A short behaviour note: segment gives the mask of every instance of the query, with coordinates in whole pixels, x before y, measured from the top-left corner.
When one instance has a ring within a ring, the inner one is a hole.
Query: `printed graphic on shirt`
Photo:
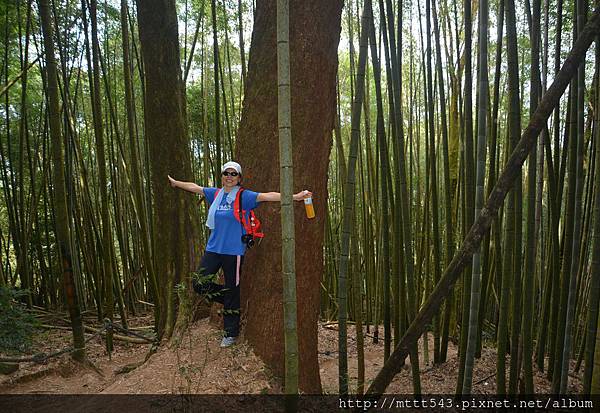
[[[234,215],[234,202],[227,202],[227,198],[224,193],[221,202],[215,214],[215,227],[211,232],[209,239],[206,246],[206,251],[230,255],[244,255],[247,246],[241,242],[241,236],[246,232],[242,224],[238,221]],[[256,201],[259,193],[245,189],[242,193],[242,206],[245,211],[249,211],[256,208],[260,203]],[[204,188],[204,194],[209,206],[215,200],[217,188]]]

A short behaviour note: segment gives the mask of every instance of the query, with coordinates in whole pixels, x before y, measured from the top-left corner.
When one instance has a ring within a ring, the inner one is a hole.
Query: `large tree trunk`
[[[335,110],[335,85],[337,65],[337,49],[340,33],[342,1],[296,0],[290,2],[290,48],[293,143],[294,151],[294,191],[309,189],[314,192],[316,218],[308,222],[300,204],[296,204],[296,260],[299,352],[300,358],[299,386],[305,392],[316,393],[321,391],[317,354],[317,323],[319,308],[319,288],[323,266],[322,252],[327,196],[327,172]],[[257,4],[242,117],[238,137],[236,154],[244,169],[244,185],[256,191],[279,190],[279,164],[276,157],[278,144],[277,123],[276,11],[275,0],[261,0]],[[279,204],[273,203],[261,206],[259,213],[266,236],[261,245],[247,254],[241,281],[242,311],[247,322],[245,336],[276,374],[283,375],[284,357],[281,257],[281,238]]]
[[[168,185],[167,174],[173,174],[184,180],[192,180],[190,154],[185,122],[185,107],[178,40],[176,7],[174,0],[137,1],[139,28],[145,72],[145,136],[149,143],[154,227],[158,229],[154,234],[153,245],[155,270],[157,281],[153,288],[156,302],[159,307],[156,315],[159,335],[168,338],[172,333],[177,312],[173,286],[186,279],[193,265],[196,232],[191,224],[193,198],[180,191],[176,191]]]

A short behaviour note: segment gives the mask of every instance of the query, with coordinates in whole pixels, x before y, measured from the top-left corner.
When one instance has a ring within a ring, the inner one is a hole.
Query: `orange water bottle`
[[[306,212],[307,218],[311,219],[315,217],[315,213],[313,204],[312,199],[312,197],[310,197],[304,199],[304,204]],[[307,192],[309,191],[304,191]]]

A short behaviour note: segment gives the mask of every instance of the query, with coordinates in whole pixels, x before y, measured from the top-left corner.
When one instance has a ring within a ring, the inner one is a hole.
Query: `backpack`
[[[234,203],[234,216],[246,232],[246,234],[242,235],[242,242],[250,248],[255,245],[255,243],[264,237],[264,233],[261,232],[261,224],[259,220],[256,216],[253,210],[247,211],[243,210],[242,199],[242,192],[246,189],[240,187],[236,195]],[[215,199],[221,189],[219,187],[215,193]],[[248,218],[246,218],[248,211],[249,213]]]

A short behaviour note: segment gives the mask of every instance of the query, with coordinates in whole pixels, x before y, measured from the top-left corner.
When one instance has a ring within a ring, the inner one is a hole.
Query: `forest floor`
[[[9,375],[0,375],[0,394],[254,394],[282,394],[281,379],[274,376],[244,340],[230,348],[220,349],[221,331],[206,318],[193,323],[178,346],[164,344],[144,362],[151,346],[115,341],[115,349],[109,359],[104,341],[97,337],[87,344],[88,366],[74,362],[68,354],[48,360],[45,364],[21,363],[19,370]],[[458,372],[457,347],[450,342],[447,362],[435,366],[424,362],[422,341],[419,345],[422,393],[454,394]],[[324,393],[337,393],[338,373],[337,342],[337,325],[320,323],[318,327],[320,374]],[[495,377],[496,355],[495,348],[484,347],[481,358],[476,359],[473,377],[473,393],[494,394],[496,385]],[[383,366],[383,340],[373,344],[373,327],[368,334],[365,328],[365,373],[368,384]],[[49,353],[68,346],[71,338],[70,331],[49,329],[42,332],[35,340],[35,351]],[[410,365],[407,358],[407,364],[387,389],[387,393],[412,394],[412,383]],[[354,326],[349,326],[348,359],[351,390],[356,388],[357,356]],[[535,371],[535,393],[550,393],[550,385],[543,373]],[[574,363],[572,362],[568,393],[580,392],[582,371],[573,374]],[[130,321],[131,326],[151,325],[151,318],[139,317]],[[433,339],[429,335],[429,359],[433,360]],[[141,364],[138,368],[131,370],[131,366]]]

